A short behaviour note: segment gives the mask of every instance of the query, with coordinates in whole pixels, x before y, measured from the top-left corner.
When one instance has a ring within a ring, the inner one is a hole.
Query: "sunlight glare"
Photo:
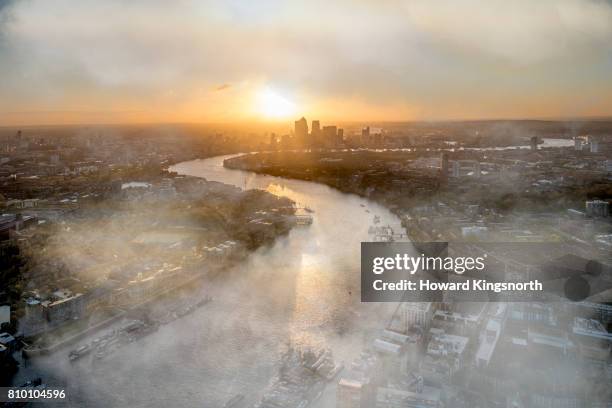
[[[289,117],[295,114],[296,110],[295,105],[284,97],[273,91],[266,88],[259,92],[257,100],[258,109],[263,116],[270,118],[280,119]]]

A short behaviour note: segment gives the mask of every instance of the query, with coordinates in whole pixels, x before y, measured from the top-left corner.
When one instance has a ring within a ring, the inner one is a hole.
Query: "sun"
[[[290,117],[294,115],[296,111],[296,107],[292,102],[268,88],[265,88],[260,91],[257,96],[257,109],[264,117],[272,119],[282,119]]]

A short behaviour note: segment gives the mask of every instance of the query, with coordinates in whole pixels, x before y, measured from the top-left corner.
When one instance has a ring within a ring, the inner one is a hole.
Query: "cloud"
[[[402,3],[402,8],[411,25],[439,41],[460,49],[465,49],[524,63],[535,62],[552,58],[569,59],[581,54],[612,50],[612,45],[609,40],[612,36],[612,7],[610,3],[602,1],[576,0],[543,0],[539,1],[521,0],[510,1],[494,0],[485,1],[469,0],[460,2],[445,0],[433,2],[417,0]]]
[[[11,2],[0,0],[1,10],[10,8],[11,24],[5,24],[0,73],[1,112],[61,110],[124,111],[134,110],[159,111],[158,117],[183,114],[174,121],[202,111],[196,120],[220,113],[237,114],[236,106],[245,107],[247,94],[259,85],[283,88],[303,107],[329,106],[347,101],[359,101],[360,111],[385,109],[430,117],[462,116],[465,112],[475,116],[527,115],[534,106],[541,106],[532,115],[577,114],[575,99],[607,100],[612,92],[608,78],[612,63],[612,8],[610,3],[594,0],[505,1],[495,0],[436,1],[412,0],[267,1],[257,6],[244,1],[171,2],[157,1],[81,0],[34,0]],[[605,104],[597,108],[600,114],[612,108]]]
[[[222,91],[231,88],[232,85],[230,84],[225,83],[225,84],[218,85],[215,89],[217,91]]]

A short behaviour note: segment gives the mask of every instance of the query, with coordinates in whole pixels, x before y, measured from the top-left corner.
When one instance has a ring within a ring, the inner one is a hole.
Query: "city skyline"
[[[55,407],[368,408],[537,408],[612,407],[612,40],[612,0],[203,0],[0,0],[0,406],[24,406],[46,401]]]
[[[5,79],[0,85],[0,123],[5,126],[108,123],[170,123],[291,122],[302,115],[327,122],[501,119],[607,117],[612,114],[611,52],[612,4],[600,1],[488,2],[369,2],[307,3],[267,1],[255,5],[242,2],[179,2],[169,8],[159,1],[124,4],[117,1],[5,1],[0,1],[0,75]]]

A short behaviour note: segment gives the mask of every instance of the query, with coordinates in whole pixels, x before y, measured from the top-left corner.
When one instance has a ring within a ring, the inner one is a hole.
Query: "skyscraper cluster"
[[[294,122],[294,143],[295,147],[308,148],[340,147],[344,142],[344,130],[335,125],[321,126],[319,120],[313,120],[310,132],[309,133],[308,123],[306,119],[303,117]]]

